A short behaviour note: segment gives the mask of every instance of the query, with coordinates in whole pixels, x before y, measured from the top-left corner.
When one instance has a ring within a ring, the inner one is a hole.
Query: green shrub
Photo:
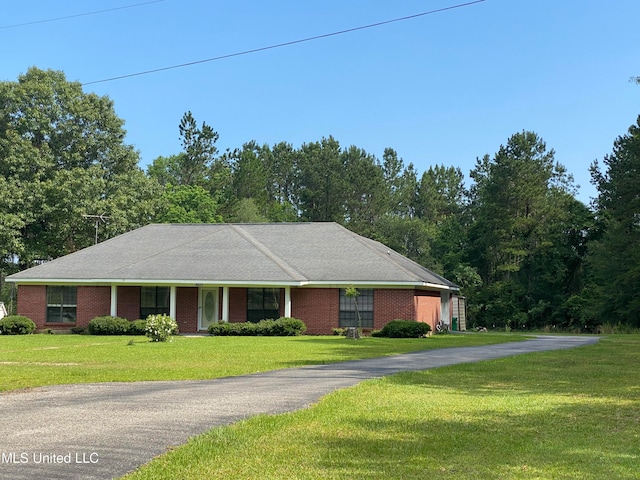
[[[129,330],[128,334],[131,335],[146,335],[146,320],[141,319],[137,319],[139,320],[132,321],[129,326]]]
[[[109,316],[94,317],[89,323],[88,326],[89,333],[93,335],[124,335],[128,334],[131,322],[124,318]]]
[[[257,330],[257,323],[246,322],[248,323],[223,323],[213,324],[208,328],[208,332],[212,335],[217,336],[254,336],[258,335]]]
[[[333,335],[336,336],[346,336],[347,330],[347,328],[333,328],[332,331]]]
[[[282,317],[275,320],[263,320],[257,323],[257,334],[265,336],[297,336],[303,334],[306,330],[306,325],[301,320],[289,317]]]
[[[276,320],[267,319],[254,323],[249,322],[243,323],[220,323],[211,325],[208,329],[209,334],[217,336],[295,336],[303,334],[306,330],[306,325],[301,320],[288,317],[282,317]]]
[[[147,317],[145,330],[148,337],[150,337],[151,341],[160,342],[170,341],[173,335],[178,334],[178,326],[175,320],[164,314],[159,314],[155,315],[150,315]]]
[[[76,326],[71,328],[71,333],[76,334],[84,334],[86,331],[86,327],[80,326]]]
[[[36,328],[35,323],[30,318],[19,315],[11,315],[5,317],[0,320],[0,334],[5,335],[17,335],[30,334],[34,332]]]
[[[411,320],[404,320],[396,319],[386,324],[381,331],[373,331],[372,335],[378,337],[401,338],[417,338],[422,336],[431,331],[431,327],[428,324]]]

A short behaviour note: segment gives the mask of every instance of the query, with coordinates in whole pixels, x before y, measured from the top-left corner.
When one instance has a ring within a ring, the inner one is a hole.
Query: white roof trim
[[[17,285],[66,285],[117,286],[143,286],[147,285],[162,286],[197,286],[208,285],[222,287],[226,286],[233,287],[267,287],[271,286],[280,287],[299,287],[342,288],[353,285],[359,288],[424,288],[432,290],[457,291],[457,289],[443,285],[423,282],[401,282],[356,280],[348,281],[256,281],[252,282],[244,281],[211,281],[186,279],[188,280],[175,280],[159,279],[153,280],[143,279],[33,279],[15,280],[7,279],[7,282],[11,282]]]

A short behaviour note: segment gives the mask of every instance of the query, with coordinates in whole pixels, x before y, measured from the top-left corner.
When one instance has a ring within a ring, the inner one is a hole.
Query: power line
[[[155,0],[146,2],[102,10],[83,13],[47,19],[28,22],[17,24],[10,25],[0,26],[0,29],[6,29],[30,25],[52,22],[60,20],[92,15],[125,9],[132,8],[145,5],[157,3],[164,1],[165,0]]]
[[[397,22],[409,20],[428,15],[469,6],[483,2],[487,0],[475,0],[469,2],[407,16],[356,27],[329,33],[262,47],[191,62],[185,63],[149,70],[98,80],[82,83],[82,85],[88,85],[107,82],[174,69],[231,58],[283,47],[326,38],[366,29],[377,27]]]

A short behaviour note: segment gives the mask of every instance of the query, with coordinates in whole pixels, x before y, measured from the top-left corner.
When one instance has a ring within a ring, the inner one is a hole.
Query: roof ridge
[[[308,279],[294,268],[274,253],[265,245],[257,239],[242,227],[242,224],[228,224],[231,229],[235,231],[259,250],[263,254],[271,260],[282,270],[293,279],[299,281],[306,281]]]
[[[205,238],[211,236],[211,232],[207,231],[204,234],[192,237],[182,242],[155,252],[136,259],[134,261],[111,270],[107,273],[115,274],[119,271],[153,258],[161,256],[182,246],[190,243],[197,239]],[[183,225],[185,224],[163,224],[155,223],[146,225],[140,228],[161,226],[159,227]],[[219,225],[217,224],[191,224],[194,225]]]

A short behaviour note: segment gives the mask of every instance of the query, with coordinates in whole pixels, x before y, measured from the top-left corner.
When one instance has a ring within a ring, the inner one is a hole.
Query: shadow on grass
[[[612,408],[605,404],[577,410],[575,405],[555,406],[537,412],[514,415],[502,414],[489,411],[474,418],[454,419],[415,419],[411,422],[375,419],[344,424],[344,430],[358,433],[353,436],[309,439],[310,442],[324,443],[322,457],[317,466],[321,472],[360,472],[358,478],[535,478],[626,479],[637,478],[638,453],[637,422],[633,423],[610,425],[607,420],[612,418]],[[621,406],[616,414],[629,420],[638,414],[638,408]],[[583,417],[577,413],[589,413]]]
[[[345,419],[341,430],[355,434],[326,438],[325,458],[318,468],[365,472],[360,478],[545,478],[564,479],[636,478],[640,461],[640,387],[640,372],[638,368],[640,336],[605,340],[597,345],[570,350],[538,353],[472,364],[458,365],[431,371],[403,373],[378,380],[381,390],[365,391],[364,397],[389,395],[393,400],[379,403],[370,416],[356,415]],[[333,460],[337,453],[343,463],[338,468]],[[373,409],[376,401],[366,406]]]

